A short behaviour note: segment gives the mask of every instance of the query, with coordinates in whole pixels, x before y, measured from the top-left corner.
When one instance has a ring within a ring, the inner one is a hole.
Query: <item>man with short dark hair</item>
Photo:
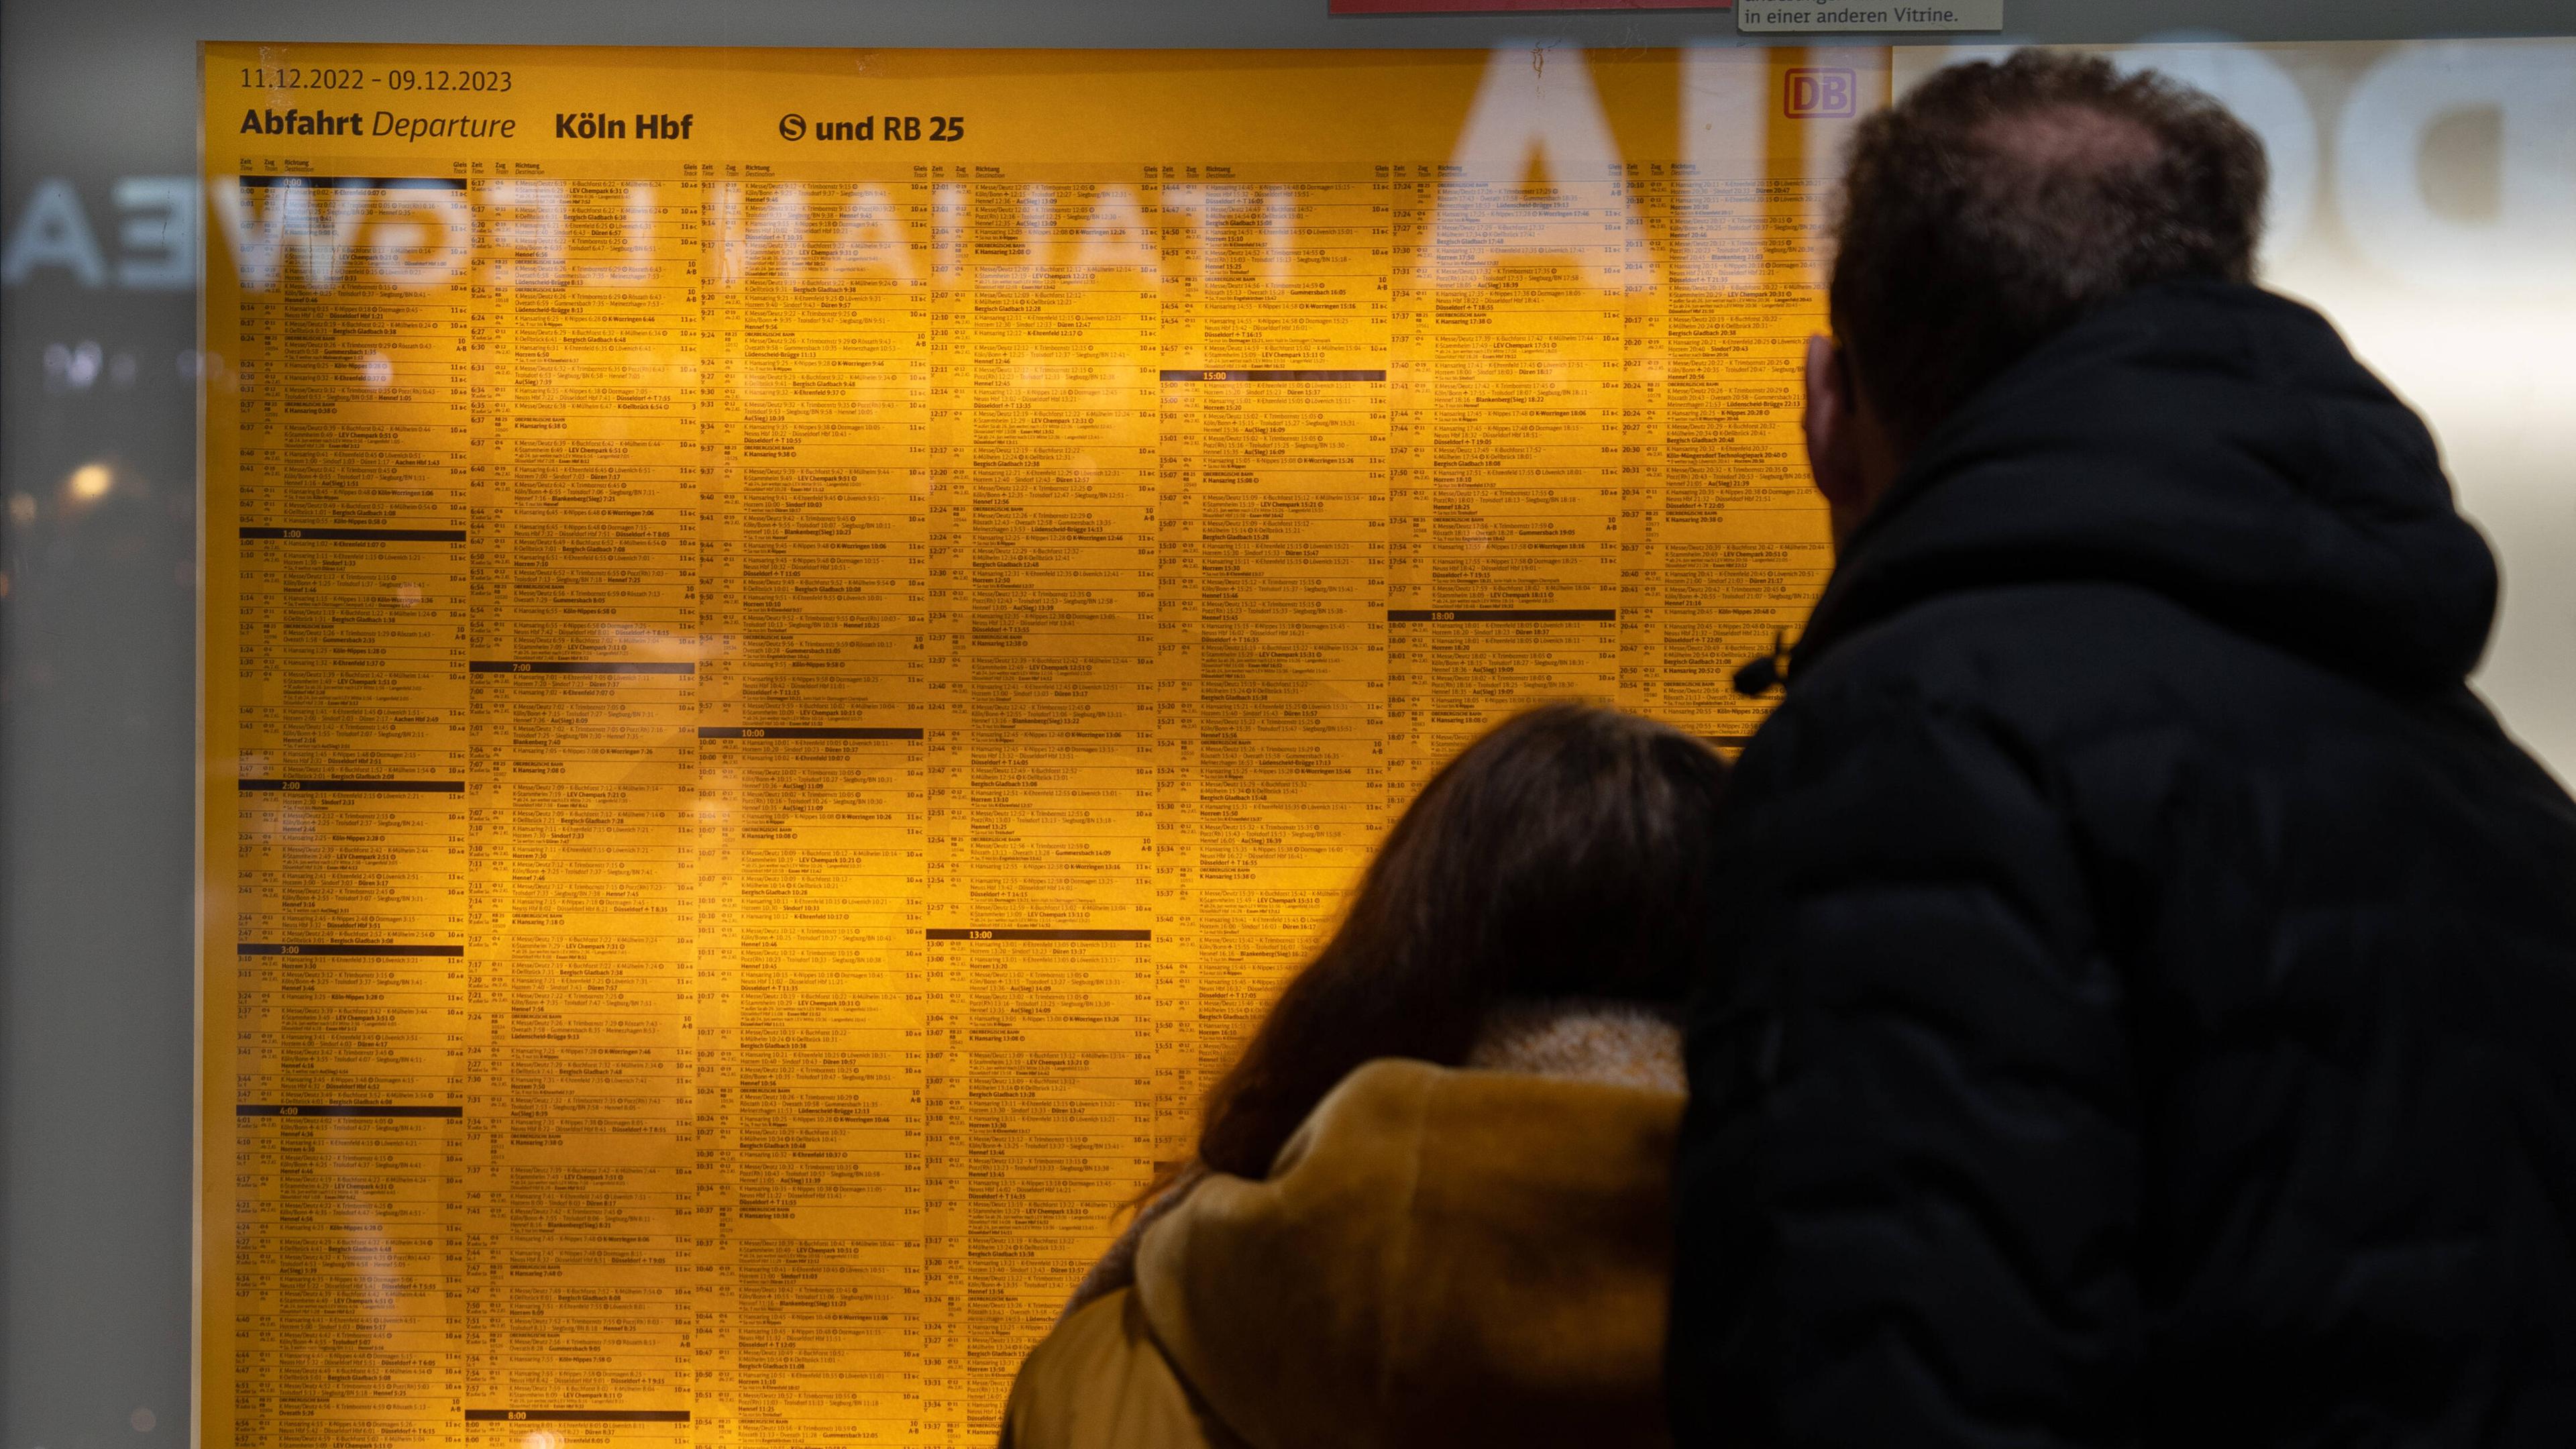
[[[1859,129],[1848,165],[1831,294],[1834,333],[1809,352],[1807,444],[1838,542],[1839,566],[1785,667],[1787,694],[1733,775],[1719,881],[1731,922],[1692,1009],[1668,1384],[1683,1445],[2576,1445],[2576,804],[2502,732],[2464,683],[2490,628],[2497,578],[2481,537],[2457,515],[2429,433],[2314,313],[2251,285],[2266,170],[2255,138],[2206,97],[2090,59],[2028,53],[1942,72]],[[1739,683],[1763,689],[1784,671],[1764,660]]]

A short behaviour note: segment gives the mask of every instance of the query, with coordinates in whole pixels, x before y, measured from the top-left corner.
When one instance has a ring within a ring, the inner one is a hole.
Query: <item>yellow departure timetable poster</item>
[[[1883,51],[939,52],[206,46],[204,826],[200,1427],[209,1449],[989,1443],[1011,1375],[1155,1163],[1189,1151],[1198,1092],[1321,931],[1387,823],[1434,764],[1504,712],[1549,697],[1611,700],[1738,743],[1759,718],[1728,675],[1801,617],[1829,563],[1796,448],[1796,349],[1821,320],[1816,234],[1835,147],[1886,88]]]

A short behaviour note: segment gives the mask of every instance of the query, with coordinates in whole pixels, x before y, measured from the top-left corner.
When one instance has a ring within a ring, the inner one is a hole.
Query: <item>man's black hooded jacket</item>
[[[2466,689],[2495,605],[2492,557],[2455,509],[2429,433],[2308,309],[2249,288],[2190,283],[2126,297],[2041,346],[1944,424],[1851,542],[1795,653],[1786,697],[1734,773],[1720,886],[1727,921],[1692,1009],[1669,1385],[1683,1445],[2576,1445],[2576,808]]]

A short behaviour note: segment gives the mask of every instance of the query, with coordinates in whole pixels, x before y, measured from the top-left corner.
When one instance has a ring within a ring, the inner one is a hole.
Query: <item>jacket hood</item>
[[[1134,1287],[1155,1340],[1216,1419],[1257,1449],[1313,1445],[1657,1445],[1668,1441],[1661,1384],[1670,1256],[1669,1171],[1683,1105],[1678,1093],[1384,1059],[1359,1068],[1318,1106],[1263,1182],[1211,1175],[1141,1238]]]
[[[1793,671],[1811,667],[1848,636],[1936,594],[1997,585],[2110,580],[2153,590],[2227,628],[2397,693],[2432,692],[2461,682],[2484,649],[2496,604],[2496,566],[2481,536],[2459,514],[2425,425],[2356,359],[2329,323],[2307,307],[2248,286],[2185,282],[2146,289],[2084,319],[2022,359],[1939,428],[1850,541],[1793,657]]]

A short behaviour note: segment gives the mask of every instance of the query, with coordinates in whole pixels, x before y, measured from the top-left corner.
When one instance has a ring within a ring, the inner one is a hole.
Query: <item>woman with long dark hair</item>
[[[1669,1246],[1669,1157],[1683,1099],[1676,1010],[1708,929],[1709,847],[1726,766],[1700,742],[1669,727],[1606,709],[1558,704],[1497,726],[1437,773],[1391,830],[1329,942],[1294,979],[1207,1098],[1196,1160],[1156,1179],[1133,1225],[1079,1287],[1064,1317],[1024,1364],[1006,1416],[1003,1443],[1023,1449],[1220,1444],[1657,1443],[1663,1438],[1660,1369]]]

